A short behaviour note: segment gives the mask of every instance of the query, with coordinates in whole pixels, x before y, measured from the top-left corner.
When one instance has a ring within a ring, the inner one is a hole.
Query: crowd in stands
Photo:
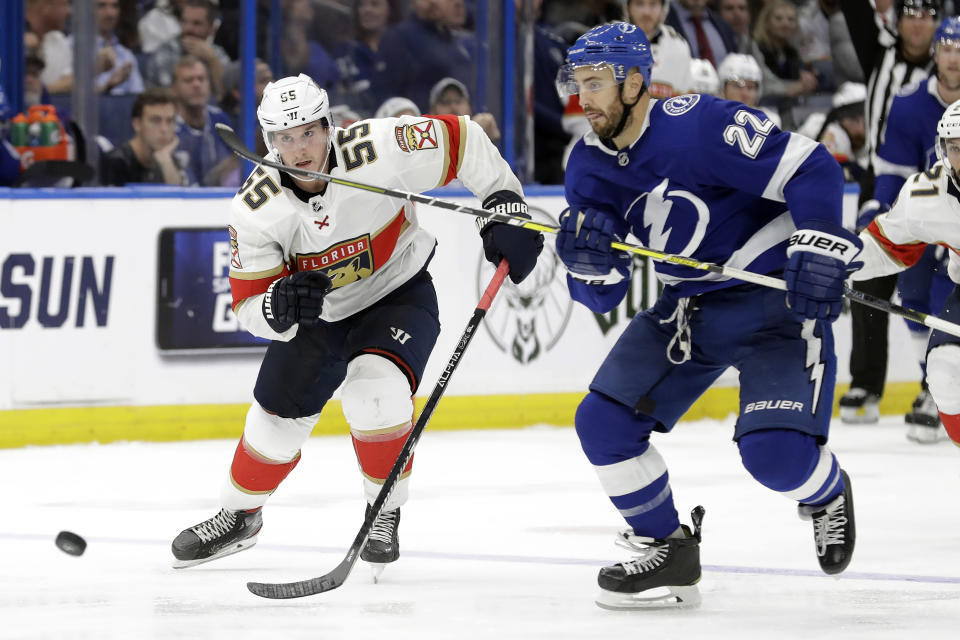
[[[866,83],[838,0],[531,0],[516,0],[518,17],[534,19],[533,90],[535,181],[548,184],[562,183],[564,150],[588,128],[576,105],[561,101],[553,84],[568,45],[591,26],[610,20],[627,20],[644,29],[656,60],[650,90],[659,99],[699,90],[730,97],[747,95],[784,129],[825,134],[827,127],[803,123],[812,114],[823,120],[835,108],[834,94],[849,83]],[[96,29],[95,87],[100,96],[102,158],[100,184],[127,184],[131,176],[178,185],[235,186],[240,182],[238,165],[213,131],[217,121],[233,125],[240,120],[239,0],[92,0]],[[478,41],[475,0],[281,0],[280,33],[270,31],[270,1],[259,1],[255,100],[274,77],[306,73],[327,89],[342,121],[398,112],[470,115],[499,143],[501,124],[470,99],[477,94],[477,59],[495,43]],[[53,103],[68,121],[73,79],[72,0],[25,0],[26,105]],[[877,0],[879,20],[895,26],[894,0]],[[173,106],[175,112],[173,139],[166,134],[167,119],[152,116]],[[853,149],[848,158],[864,159],[862,149]],[[728,58],[737,61],[718,75]],[[279,52],[280,60],[270,60],[271,51]]]

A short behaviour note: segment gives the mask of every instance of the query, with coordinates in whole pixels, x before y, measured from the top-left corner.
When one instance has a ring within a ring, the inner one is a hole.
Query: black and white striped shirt
[[[876,152],[885,134],[886,121],[893,99],[903,88],[921,81],[928,77],[934,66],[932,57],[924,61],[907,61],[901,53],[899,36],[885,25],[869,0],[844,0],[841,4],[859,61],[868,80],[865,118],[866,130],[866,142],[871,167],[875,168],[877,159]]]

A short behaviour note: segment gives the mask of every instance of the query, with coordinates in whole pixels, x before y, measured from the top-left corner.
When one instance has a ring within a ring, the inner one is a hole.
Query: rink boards
[[[239,327],[231,310],[228,278],[232,247],[225,228],[231,191],[144,187],[72,190],[0,190],[0,416],[0,447],[74,442],[128,440],[174,440],[239,435],[264,348]],[[482,330],[471,345],[431,424],[431,428],[500,428],[542,423],[567,425],[596,368],[631,318],[657,295],[655,277],[642,262],[628,298],[613,312],[600,316],[569,300],[564,272],[549,240],[534,273],[518,287],[508,282],[495,301]],[[420,221],[440,241],[430,269],[437,287],[443,330],[417,396],[428,396],[491,274],[471,217],[417,204]],[[902,322],[893,322],[888,390],[882,410],[900,413],[915,395],[919,369]],[[736,372],[729,371],[691,412],[690,418],[723,417],[736,410]],[[528,187],[530,207],[541,221],[554,224],[565,204],[559,187]],[[836,325],[841,382],[848,380],[849,320],[845,316]],[[335,399],[324,412],[315,433],[343,433],[347,427]],[[464,190],[444,189],[436,195],[477,206],[477,200]],[[847,213],[855,209],[856,193],[847,194]]]

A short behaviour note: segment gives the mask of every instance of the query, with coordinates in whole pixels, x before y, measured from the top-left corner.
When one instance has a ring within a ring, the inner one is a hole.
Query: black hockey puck
[[[81,556],[85,551],[87,544],[85,540],[80,536],[74,533],[67,531],[60,531],[56,537],[55,542],[58,548],[68,554],[76,556]]]

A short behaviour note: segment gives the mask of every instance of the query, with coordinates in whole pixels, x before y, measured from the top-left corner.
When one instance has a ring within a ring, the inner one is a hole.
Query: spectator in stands
[[[240,84],[241,72],[241,61],[234,61],[225,67],[223,78],[224,96],[220,104],[224,112],[231,121],[238,123],[242,121]],[[275,78],[269,64],[256,57],[254,65],[254,106],[258,105],[261,99],[266,85]],[[258,133],[255,137],[264,147],[262,155],[266,154],[265,146]]]
[[[449,25],[457,19],[457,9],[454,5],[455,0],[412,0],[412,13],[407,19],[389,28],[380,41],[380,55],[386,64],[384,70],[375,76],[374,90],[379,101],[395,95],[405,95],[419,105],[429,104],[430,88],[444,77],[452,77],[466,85],[470,84],[473,74],[473,37],[456,35]]]
[[[134,104],[131,115],[135,134],[131,140],[101,156],[101,184],[119,186],[131,183],[156,183],[174,185],[186,185],[187,181],[181,154],[176,153],[179,141],[176,135],[176,100],[169,88],[149,88],[139,95]]]
[[[736,52],[743,53],[749,53],[752,48],[752,40],[750,31],[752,24],[752,16],[748,0],[721,0],[717,3],[719,16],[730,26],[734,34],[736,45]]]
[[[558,71],[566,56],[567,43],[554,32],[542,18],[542,0],[533,0],[532,13],[528,16],[524,14],[524,3],[520,0],[515,0],[518,32],[525,19],[533,22],[533,56],[534,166],[533,179],[541,184],[561,184],[563,180],[563,154],[570,137],[563,127],[564,104],[557,92],[555,83]],[[523,79],[518,75],[516,83]]]
[[[45,64],[41,79],[50,93],[70,93],[73,85],[73,49],[64,32],[67,20],[71,13],[72,8],[70,0],[25,0],[25,17],[27,30],[25,34],[25,47],[29,53],[35,53],[41,57]],[[6,25],[5,31],[10,27]]]
[[[342,41],[334,52],[340,79],[339,98],[361,112],[368,114],[372,112],[378,102],[372,87],[374,76],[383,73],[386,65],[380,55],[380,42],[389,24],[396,23],[398,13],[395,2],[388,0],[358,0],[354,5],[353,17],[354,25],[354,38]]]
[[[224,50],[212,42],[216,31],[217,13],[215,6],[208,0],[186,0],[181,8],[179,36],[170,39],[161,44],[149,58],[144,71],[144,78],[148,86],[171,86],[175,67],[179,58],[185,54],[192,55],[201,60],[207,68],[214,95],[218,101],[222,96],[222,79],[223,69],[230,61]]]
[[[791,38],[795,35],[797,27],[797,8],[788,0],[768,0],[758,17],[754,32],[756,48],[753,54],[759,61],[764,72],[765,95],[774,98],[791,98],[816,92],[818,86],[817,77],[811,70],[805,67],[796,48],[791,43]],[[791,126],[793,121],[787,121],[787,127]]]
[[[289,0],[284,15],[284,36],[282,42],[284,76],[296,76],[303,73],[309,76],[322,88],[335,95],[340,76],[336,63],[319,42],[314,39],[316,12],[311,0]]]
[[[707,59],[716,68],[728,53],[737,51],[737,43],[735,35],[730,26],[721,19],[719,15],[707,7],[707,0],[678,0],[678,2],[672,3],[665,22],[687,39],[693,57]]]
[[[156,5],[142,16],[138,23],[138,31],[140,38],[142,51],[146,54],[153,54],[163,43],[180,36],[180,27],[179,12],[187,0],[157,0]]]
[[[818,80],[818,92],[832,92],[835,87],[833,65],[831,60],[829,19],[821,7],[821,0],[789,0],[797,8],[797,26],[790,43],[795,46],[804,65],[814,72]],[[836,3],[840,0],[830,0]]]
[[[654,62],[651,72],[649,91],[653,98],[668,98],[688,92],[693,84],[690,74],[691,51],[688,43],[673,27],[663,24],[667,14],[665,6],[666,0],[627,0],[625,20],[640,27],[644,32],[650,44]]]
[[[234,168],[232,154],[215,131],[215,124],[222,123],[232,126],[230,120],[219,107],[209,104],[211,95],[211,85],[206,66],[199,58],[186,54],[177,63],[174,70],[173,92],[177,100],[176,134],[179,139],[179,149],[185,152],[189,160],[186,166],[189,185],[220,186],[225,174]]]
[[[9,123],[14,114],[13,110],[1,86],[0,88],[0,186],[10,186],[16,181],[20,174],[20,156],[9,140]]]
[[[225,70],[223,80],[225,95],[221,105],[227,117],[239,126],[243,118],[240,87],[241,61],[230,62]],[[266,85],[274,79],[271,67],[258,57],[255,61],[254,80],[254,106],[259,105]],[[244,168],[238,159],[234,154],[229,160],[225,160],[222,173],[221,186],[239,186],[242,177],[239,172]],[[254,118],[254,149],[259,156],[266,156],[268,152],[261,131],[258,119]]]
[[[422,115],[417,105],[407,98],[399,96],[395,96],[384,101],[377,109],[373,118],[398,117],[404,115],[418,116]]]
[[[501,135],[494,116],[487,112],[474,114],[471,105],[469,91],[463,83],[452,77],[440,79],[432,88],[429,97],[429,115],[445,115],[468,116],[481,127],[495,145],[499,142]]]
[[[24,109],[37,104],[49,104],[51,101],[49,92],[44,85],[42,79],[42,74],[45,67],[44,60],[37,55],[28,53],[25,60],[24,93]]]
[[[835,82],[838,87],[848,82],[857,83],[865,83],[866,79],[860,64],[844,14],[840,8],[840,0],[819,0],[819,7],[828,20],[829,34],[829,50]]]
[[[94,82],[99,92],[115,95],[142,93],[144,86],[136,58],[131,50],[121,44],[115,31],[120,17],[120,0],[97,0],[96,13],[98,33],[96,43],[97,53],[96,66],[99,71]],[[73,45],[73,36],[69,40]]]

